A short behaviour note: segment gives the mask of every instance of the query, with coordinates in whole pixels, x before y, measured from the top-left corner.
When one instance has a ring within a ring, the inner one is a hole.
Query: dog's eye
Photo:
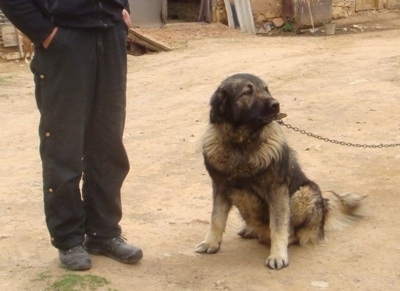
[[[252,95],[253,93],[253,87],[249,86],[242,92],[242,96],[248,95]]]
[[[246,90],[245,93],[244,91],[242,95],[251,95],[252,93],[252,91],[250,90]]]

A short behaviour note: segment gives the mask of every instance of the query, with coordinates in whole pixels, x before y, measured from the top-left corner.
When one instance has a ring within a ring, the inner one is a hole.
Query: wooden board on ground
[[[156,52],[166,51],[170,51],[173,49],[166,44],[165,44],[159,41],[132,28],[129,29],[128,37],[128,41],[132,44],[138,45],[145,48],[145,49],[149,49]]]

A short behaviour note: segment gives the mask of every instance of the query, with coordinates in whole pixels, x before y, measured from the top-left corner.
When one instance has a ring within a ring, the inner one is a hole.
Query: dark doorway
[[[168,14],[167,12],[168,17],[167,21],[168,23],[175,22],[196,22],[198,19],[200,7],[201,0],[168,0]]]

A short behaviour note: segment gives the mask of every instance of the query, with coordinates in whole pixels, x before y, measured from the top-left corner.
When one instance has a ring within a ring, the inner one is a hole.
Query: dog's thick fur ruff
[[[288,245],[296,243],[303,245],[320,243],[326,238],[324,233],[327,228],[337,228],[359,218],[356,212],[365,196],[349,193],[339,195],[331,192],[323,197],[318,185],[307,178],[301,169],[293,151],[288,145],[279,125],[275,120],[279,113],[279,103],[271,96],[266,84],[258,77],[248,74],[236,74],[223,81],[211,98],[210,123],[203,140],[203,153],[206,168],[212,180],[213,194],[213,208],[209,230],[204,241],[195,248],[198,253],[215,253],[219,250],[229,211],[235,205],[246,223],[239,233],[242,238],[257,238],[261,241],[270,245],[270,255],[264,264],[273,269],[281,269],[289,264],[287,249]]]

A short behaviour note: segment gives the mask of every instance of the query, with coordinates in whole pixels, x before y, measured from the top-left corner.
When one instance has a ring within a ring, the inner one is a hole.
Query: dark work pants
[[[83,242],[85,234],[102,238],[116,237],[122,233],[119,224],[122,216],[120,190],[123,182],[129,170],[128,158],[122,141],[125,119],[126,97],[126,29],[122,23],[106,29],[89,28],[81,29],[59,28],[53,40],[48,48],[37,47],[31,66],[36,86],[36,100],[41,116],[39,128],[40,142],[40,153],[42,161],[45,217],[52,243],[56,248],[67,249]],[[82,179],[82,190],[79,189]]]

